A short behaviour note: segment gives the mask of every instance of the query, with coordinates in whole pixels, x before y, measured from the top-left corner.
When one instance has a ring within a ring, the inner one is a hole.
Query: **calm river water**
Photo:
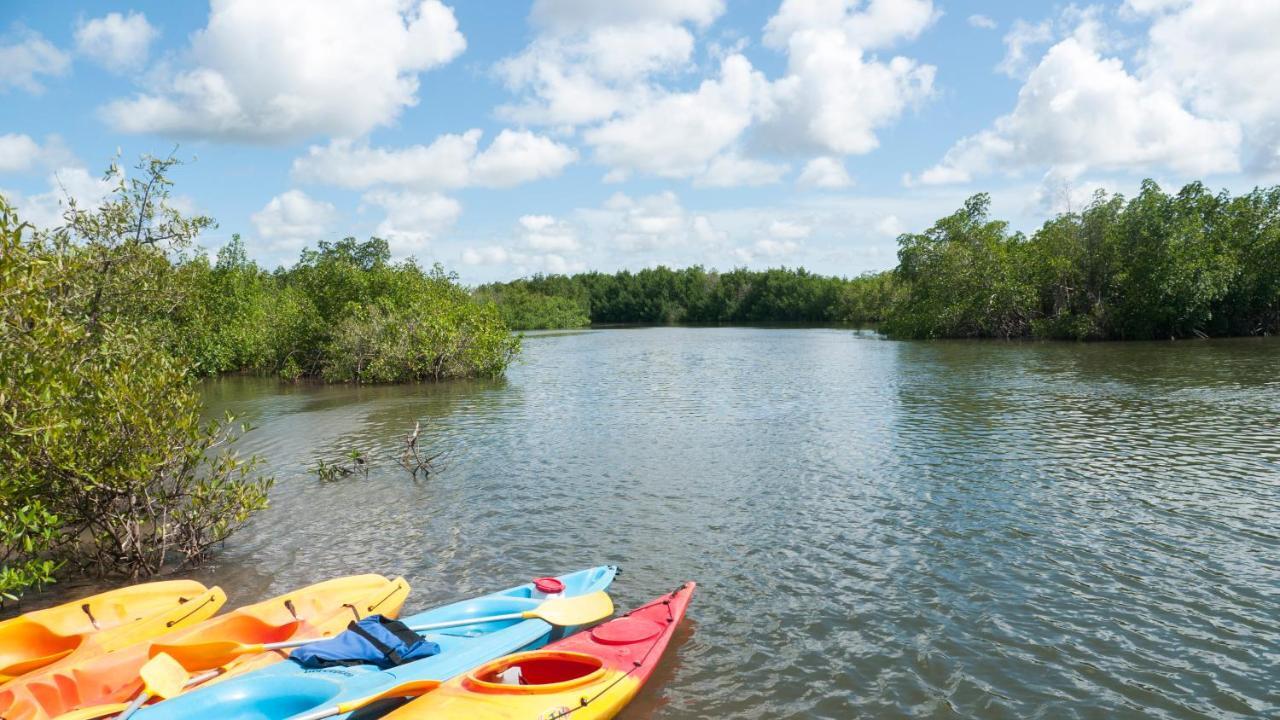
[[[981,342],[896,342],[836,329],[644,328],[530,336],[522,360],[502,382],[363,388],[282,385],[263,379],[228,378],[207,385],[211,411],[231,409],[257,423],[242,448],[262,454],[279,479],[271,508],[232,541],[200,579],[220,583],[244,603],[333,575],[370,571],[405,574],[414,587],[411,610],[583,566],[613,562],[625,568],[613,591],[623,609],[693,578],[702,583],[687,624],[653,682],[625,718],[1123,718],[1274,717],[1280,714],[1280,341],[1262,340],[1089,345]],[[421,419],[427,446],[449,450],[447,471],[417,482],[394,464],[397,442]],[[308,467],[352,447],[376,452],[369,477],[321,483]]]

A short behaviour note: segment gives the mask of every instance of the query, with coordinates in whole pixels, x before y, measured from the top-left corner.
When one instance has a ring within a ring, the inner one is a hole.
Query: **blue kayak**
[[[575,628],[556,628],[539,618],[476,623],[423,634],[425,638],[439,645],[439,654],[383,671],[372,665],[307,669],[289,660],[183,694],[155,705],[142,708],[132,716],[136,720],[191,720],[197,718],[216,718],[220,720],[281,720],[322,708],[373,695],[408,681],[449,679],[483,663],[522,650],[533,649],[573,632]],[[400,619],[408,625],[423,625],[467,618],[483,618],[525,611],[542,604],[531,583],[488,595],[444,606]],[[614,566],[602,566],[561,576],[566,597],[604,590],[610,585],[617,571]],[[348,719],[348,713],[331,717]]]

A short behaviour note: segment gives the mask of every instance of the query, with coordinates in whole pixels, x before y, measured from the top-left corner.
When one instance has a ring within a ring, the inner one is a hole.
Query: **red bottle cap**
[[[553,577],[538,578],[533,581],[535,589],[539,592],[547,595],[563,592],[565,588],[564,583],[558,579]]]

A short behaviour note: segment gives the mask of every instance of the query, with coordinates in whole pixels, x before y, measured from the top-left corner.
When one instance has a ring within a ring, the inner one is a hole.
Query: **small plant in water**
[[[419,445],[420,433],[420,423],[415,421],[415,426],[412,432],[404,438],[404,447],[398,462],[416,478],[420,473],[427,477],[443,468],[436,462],[444,456],[445,452],[441,451],[431,454],[424,455]]]
[[[367,477],[369,465],[368,453],[352,448],[339,459],[331,461],[323,459],[317,460],[314,470],[321,481],[332,481],[353,475],[358,472]]]

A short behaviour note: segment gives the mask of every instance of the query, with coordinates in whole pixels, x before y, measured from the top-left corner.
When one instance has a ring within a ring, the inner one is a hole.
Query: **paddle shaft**
[[[529,611],[479,618],[467,618],[423,625],[411,626],[408,629],[414,632],[424,632],[434,630],[485,623],[525,619],[534,615]],[[317,638],[286,641],[262,644],[261,649],[265,651],[270,650],[283,649],[296,647],[317,642]]]
[[[291,720],[321,720],[335,715],[357,711],[382,700],[393,698],[416,697],[439,687],[441,682],[432,680],[405,682],[373,695],[322,708],[302,715],[294,716]]]
[[[341,714],[344,710],[339,706],[334,706],[320,709],[304,715],[297,716],[292,720],[319,720],[330,717],[334,715]]]
[[[150,697],[150,693],[143,691],[131,702],[126,709],[117,716],[117,720],[126,720],[132,716]]]

